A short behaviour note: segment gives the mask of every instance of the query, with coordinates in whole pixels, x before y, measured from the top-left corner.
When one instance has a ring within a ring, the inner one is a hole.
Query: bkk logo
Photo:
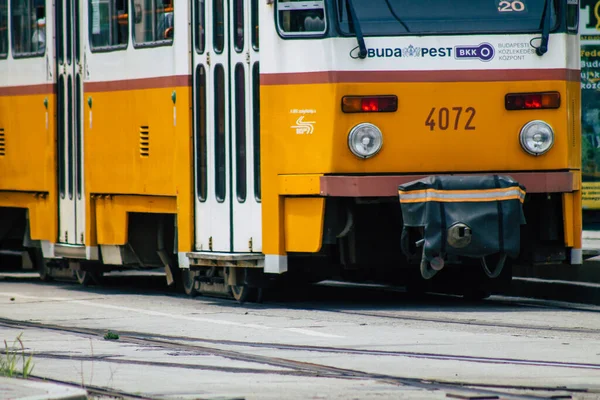
[[[487,62],[494,58],[495,52],[493,46],[487,43],[483,43],[477,46],[468,46],[442,47],[416,47],[412,45],[404,48],[392,48],[388,47],[376,48],[367,48],[367,58],[437,58],[454,57],[456,59],[478,59]],[[350,51],[350,57],[354,59],[358,59],[359,48],[357,47]]]
[[[455,46],[455,59],[478,59],[485,62],[489,61],[493,59],[495,54],[494,48],[491,44],[487,43],[482,43],[478,46]]]

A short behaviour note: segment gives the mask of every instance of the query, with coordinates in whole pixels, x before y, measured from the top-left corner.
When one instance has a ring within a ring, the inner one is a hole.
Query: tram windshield
[[[365,36],[385,36],[419,34],[463,34],[486,33],[525,33],[541,31],[546,4],[551,4],[551,27],[556,26],[556,1],[538,0],[409,0],[337,0],[336,10],[340,28],[343,34],[354,34],[351,15],[348,10],[350,3],[354,8],[357,20]]]

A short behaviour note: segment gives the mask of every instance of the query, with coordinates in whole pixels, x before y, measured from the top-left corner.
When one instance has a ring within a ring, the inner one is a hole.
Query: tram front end
[[[451,9],[441,0],[420,1],[396,0],[375,3],[361,0],[293,1],[278,0],[261,8],[261,134],[263,205],[263,248],[266,272],[283,273],[308,257],[313,270],[336,264],[344,277],[385,279],[414,273],[425,279],[457,276],[490,281],[509,276],[512,263],[541,264],[554,263],[581,264],[581,175],[578,4],[571,0],[454,1]]]

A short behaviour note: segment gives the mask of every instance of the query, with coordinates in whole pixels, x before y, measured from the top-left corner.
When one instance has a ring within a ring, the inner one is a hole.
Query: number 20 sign
[[[498,2],[498,11],[501,12],[522,12],[526,10],[525,4],[523,1],[519,0],[502,0]]]

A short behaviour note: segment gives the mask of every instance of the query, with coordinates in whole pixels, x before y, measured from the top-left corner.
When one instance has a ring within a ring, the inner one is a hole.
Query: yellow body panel
[[[323,174],[313,174],[311,175],[279,175],[279,194],[284,195],[320,195],[320,178]]]
[[[29,210],[30,232],[32,240],[43,240],[56,241],[57,235],[56,153],[55,100],[55,96],[50,94],[37,94],[35,95],[17,95],[0,97],[0,129],[4,129],[4,155],[0,157],[0,207],[25,208]]]
[[[261,85],[261,108],[270,112],[261,112],[261,154],[277,154],[277,157],[262,157],[263,213],[263,250],[265,254],[284,255],[288,251],[307,251],[309,241],[314,249],[321,248],[313,243],[321,240],[322,232],[315,233],[313,224],[302,224],[288,209],[289,195],[317,195],[316,183],[307,175],[338,174],[429,174],[455,172],[538,171],[573,170],[579,174],[581,159],[580,105],[579,82],[555,81],[517,81],[513,82],[463,82],[445,83],[409,82]],[[383,148],[375,157],[365,160],[357,158],[348,150],[348,132],[361,122],[371,122],[383,131]],[[555,143],[551,150],[542,156],[531,156],[522,149],[519,139],[520,130],[527,122],[540,119],[548,122],[555,130]],[[364,113],[346,114],[341,111],[341,98],[346,95],[393,95],[398,95],[398,111],[390,113]],[[505,94],[556,91],[561,95],[560,109],[506,111],[504,103]],[[565,241],[572,247],[581,249],[581,193],[576,191],[565,197]],[[438,112],[442,108],[450,110],[447,129],[440,129]],[[300,117],[312,123],[314,130],[311,134],[296,128]],[[436,125],[433,130],[426,123],[433,107]],[[475,109],[467,114],[467,108]]]
[[[89,195],[96,197],[94,206],[89,207],[86,237],[94,240],[87,245],[104,244],[118,245],[125,243],[127,237],[126,212],[177,213],[179,251],[191,251],[193,238],[193,209],[191,115],[191,91],[189,87],[147,89],[86,93],[84,99],[92,98],[92,108],[85,104],[85,163],[86,191]],[[136,196],[115,196],[119,203],[108,207],[106,200],[96,196],[104,194]],[[176,104],[171,100],[174,90],[176,94]]]
[[[92,124],[90,128],[90,108],[86,104],[85,111],[86,121],[85,128],[86,180],[88,192],[92,193],[171,195],[176,195],[175,169],[177,157],[175,153],[178,127],[173,117],[173,104],[171,98],[172,89],[148,89],[85,94],[85,98],[92,97]],[[142,156],[141,127],[148,127],[149,156]]]
[[[55,127],[54,123],[55,99],[53,95],[25,95],[0,97],[0,129],[4,129],[5,145],[5,155],[0,157],[0,190],[8,190],[50,192],[55,190],[56,177],[55,150]],[[48,99],[48,109],[44,105],[44,99]]]
[[[581,211],[582,207],[582,193],[581,190],[570,193],[563,193],[563,225],[565,246],[577,249],[582,249],[582,231],[583,227],[582,222],[582,215]]]
[[[128,233],[128,212],[176,214],[177,210],[177,203],[175,197],[137,196],[126,195],[124,196],[99,196],[94,198],[97,234],[97,244],[104,245],[123,245],[127,243]]]
[[[52,242],[56,241],[58,228],[57,223],[57,203],[56,198],[44,194],[36,193],[18,192],[0,191],[0,207],[28,209],[30,225],[30,236],[32,240],[47,240]]]
[[[317,252],[321,249],[325,204],[325,197],[308,198],[290,197],[285,199],[284,204],[285,214],[284,218],[285,222],[285,250],[289,252]]]
[[[284,201],[285,197],[278,195],[272,181],[267,182],[263,179],[262,188],[262,221],[263,243],[263,254],[285,255],[286,251],[284,239],[285,226],[284,225],[285,216],[284,211]],[[263,166],[267,163],[261,161]]]
[[[574,193],[563,193],[563,214],[565,217],[563,221],[564,237],[565,245],[572,247],[575,242],[575,225],[573,222],[572,217],[574,209]]]
[[[267,137],[263,154],[278,154],[278,174],[309,173],[405,173],[467,171],[548,170],[580,168],[580,141],[573,124],[569,125],[565,113],[574,115],[579,111],[578,97],[567,96],[567,83],[563,81],[526,82],[387,83],[353,84],[318,84],[271,86],[261,86],[262,109],[281,111],[268,113],[262,120],[262,131]],[[554,129],[557,136],[553,149],[543,156],[533,157],[522,150],[519,141],[519,133],[524,124],[535,119],[546,120]],[[350,129],[362,122],[371,122],[383,131],[383,148],[377,156],[367,160],[358,159],[348,150],[347,139]],[[398,98],[398,111],[393,113],[366,113],[344,114],[340,106],[342,95],[373,95],[397,94]],[[561,94],[561,108],[553,110],[506,111],[504,107],[504,97],[507,93],[557,91]],[[438,110],[444,107],[450,110],[449,129],[441,130],[437,125],[433,131],[425,123],[433,106]],[[317,112],[305,116],[305,121],[314,121],[314,134],[298,134],[292,127],[300,115],[289,111],[295,109],[312,109]],[[471,125],[475,130],[465,130],[470,115],[465,110],[469,107],[476,109]],[[456,123],[454,107],[462,107],[461,117]],[[577,84],[572,83],[573,91]]]

